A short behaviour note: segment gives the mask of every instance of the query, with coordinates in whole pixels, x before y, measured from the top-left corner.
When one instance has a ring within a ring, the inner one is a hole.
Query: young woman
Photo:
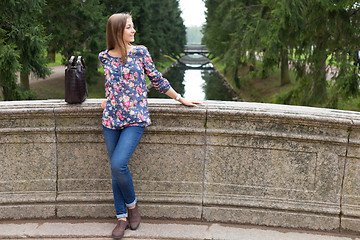
[[[169,83],[156,69],[147,48],[143,46],[135,46],[131,44],[134,40],[135,31],[131,15],[127,13],[119,13],[111,16],[108,20],[106,30],[107,46],[107,50],[99,53],[99,59],[105,70],[105,91],[106,99],[101,105],[104,110],[102,118],[103,131],[108,153],[111,162],[112,184],[116,214],[118,222],[112,233],[112,238],[122,238],[125,230],[129,227],[133,230],[137,229],[140,223],[140,216],[135,195],[132,177],[127,165],[130,158],[138,144],[143,134],[145,127],[151,124],[148,107],[145,74],[147,75],[155,88],[161,92],[187,106],[195,106],[200,102],[190,101],[183,98],[172,89]]]

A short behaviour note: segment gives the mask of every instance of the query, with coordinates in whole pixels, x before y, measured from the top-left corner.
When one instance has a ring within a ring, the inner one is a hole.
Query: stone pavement
[[[135,231],[127,230],[123,239],[127,240],[138,239],[154,240],[157,239],[218,239],[241,240],[360,240],[360,235],[351,235],[332,233],[283,229],[253,226],[213,223],[178,221],[143,220],[139,229]],[[111,239],[110,234],[115,225],[115,220],[111,219],[95,219],[91,220],[34,220],[4,221],[0,221],[0,239],[22,239],[26,238],[46,240],[47,239],[87,239],[92,240]]]

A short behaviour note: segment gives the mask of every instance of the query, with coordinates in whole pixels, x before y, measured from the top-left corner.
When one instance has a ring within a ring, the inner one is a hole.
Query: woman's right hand
[[[101,104],[102,109],[105,109],[106,105],[106,102],[108,101],[104,100]]]
[[[190,100],[188,100],[184,98],[180,98],[179,101],[181,103],[186,106],[195,107],[198,105],[201,105],[202,103],[202,102]]]

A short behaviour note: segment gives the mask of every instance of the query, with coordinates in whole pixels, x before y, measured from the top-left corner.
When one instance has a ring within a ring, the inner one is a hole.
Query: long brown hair
[[[125,45],[125,43],[123,39],[123,33],[126,25],[127,19],[132,17],[130,13],[118,13],[111,16],[110,16],[107,22],[106,31],[107,47],[108,51],[114,49],[117,44],[120,48],[120,51],[122,59],[122,64],[124,64],[126,60],[127,56],[127,49]]]

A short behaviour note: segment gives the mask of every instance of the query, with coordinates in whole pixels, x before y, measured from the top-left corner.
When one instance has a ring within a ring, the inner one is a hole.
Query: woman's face
[[[134,38],[135,32],[134,25],[131,18],[129,17],[126,22],[125,28],[123,34],[123,39],[126,45],[127,44],[130,42],[134,42],[135,39]]]

